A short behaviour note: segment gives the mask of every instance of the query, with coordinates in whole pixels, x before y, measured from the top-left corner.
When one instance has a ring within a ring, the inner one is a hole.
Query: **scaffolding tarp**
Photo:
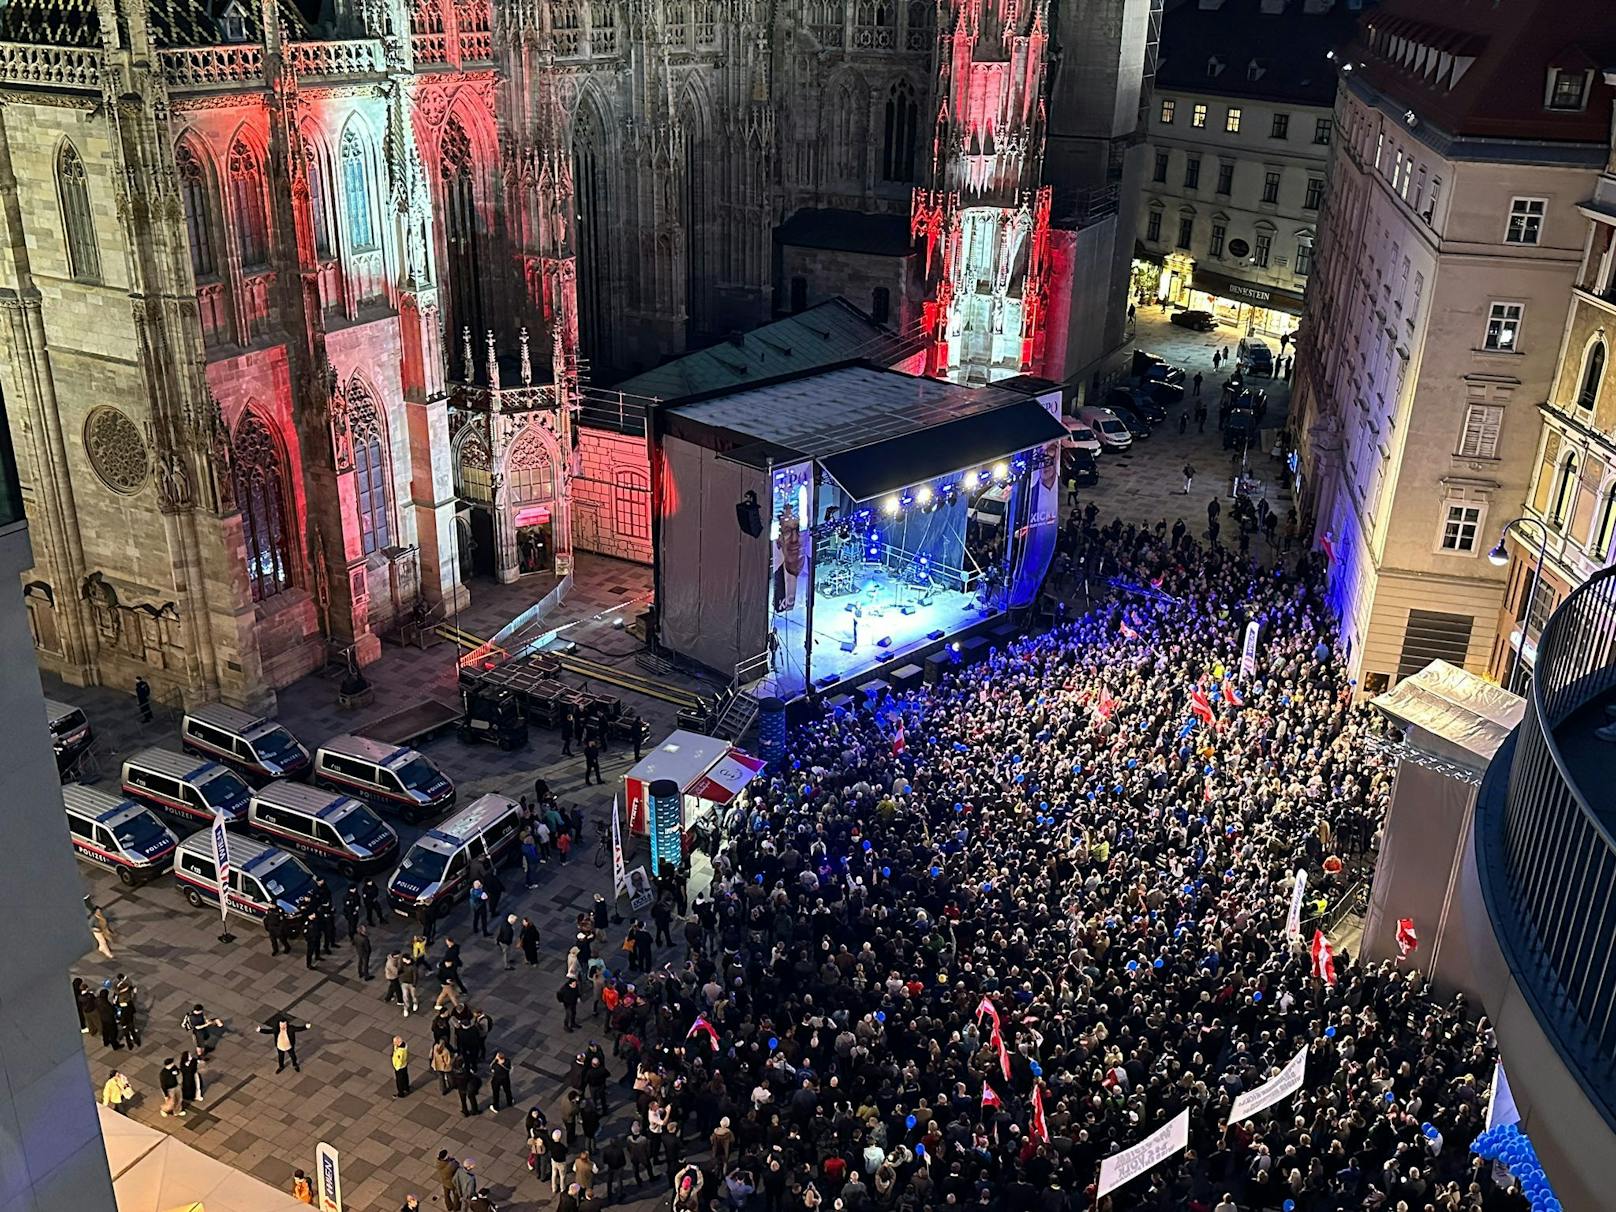
[[[1394,689],[1372,700],[1372,705],[1408,732],[1408,742],[1431,755],[1483,772],[1498,749],[1524,715],[1524,699],[1468,671],[1438,659],[1412,677],[1401,680]]]

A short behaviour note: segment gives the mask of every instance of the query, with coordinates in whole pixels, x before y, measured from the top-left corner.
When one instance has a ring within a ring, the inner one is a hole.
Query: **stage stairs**
[[[751,727],[759,712],[759,701],[750,690],[737,687],[726,693],[714,730],[715,735],[732,743],[738,743]]]

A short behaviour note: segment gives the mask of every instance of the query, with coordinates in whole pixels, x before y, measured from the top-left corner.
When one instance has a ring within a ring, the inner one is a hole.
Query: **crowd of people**
[[[529,1157],[566,1212],[598,1198],[596,1174],[670,1183],[675,1210],[923,1211],[994,1205],[1020,1212],[1146,1209],[1169,1212],[1525,1209],[1465,1148],[1482,1125],[1495,1056],[1489,1028],[1459,997],[1438,998],[1408,966],[1335,956],[1332,984],[1285,928],[1295,871],[1328,900],[1365,867],[1388,797],[1392,772],[1336,655],[1319,553],[1273,569],[1179,527],[1098,526],[1090,512],[1066,539],[1074,569],[1133,590],[925,688],[816,716],[796,731],[786,763],[726,825],[712,885],[689,906],[684,960],[644,974],[618,970],[605,923],[580,922],[578,940],[595,981],[595,1004],[613,1043],[581,1055],[560,1125],[529,1113]],[[1188,1109],[1190,1145],[1122,1188],[1096,1199],[1099,1164]],[[1234,1097],[1274,1076],[1305,1044],[1308,1054],[1304,1088],[1250,1122],[1228,1122]],[[636,1100],[629,1132],[597,1140],[609,1069]],[[1260,626],[1255,671],[1238,672],[1246,625]]]

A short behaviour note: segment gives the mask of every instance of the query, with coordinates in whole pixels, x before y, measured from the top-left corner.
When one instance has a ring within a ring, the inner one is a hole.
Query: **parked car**
[[[1236,410],[1228,416],[1223,427],[1223,450],[1237,450],[1249,443],[1256,443],[1259,431],[1254,414],[1245,410]]]
[[[1147,351],[1135,349],[1132,358],[1132,376],[1142,383],[1156,381],[1172,383],[1182,383],[1186,377],[1183,369],[1169,363],[1158,355]]]
[[[1077,419],[1087,425],[1096,435],[1104,447],[1113,450],[1126,450],[1132,443],[1132,435],[1124,423],[1107,407],[1087,406],[1079,409],[1075,415]]]
[[[1163,409],[1180,405],[1183,401],[1185,392],[1183,384],[1152,380],[1141,386],[1141,393],[1153,403]]]
[[[1209,311],[1198,309],[1185,309],[1173,313],[1170,317],[1170,322],[1181,327],[1203,332],[1210,332],[1216,329],[1217,321],[1214,315]]]
[[[1140,440],[1150,437],[1152,431],[1150,423],[1144,414],[1136,409],[1118,402],[1113,402],[1107,406],[1124,425],[1135,440]]]
[[[1066,451],[1081,450],[1095,457],[1099,456],[1102,450],[1102,443],[1091,427],[1074,417],[1062,417],[1063,423],[1067,430],[1067,437],[1060,443]]]
[[[1238,343],[1236,356],[1237,363],[1247,374],[1271,377],[1274,371],[1274,364],[1272,351],[1261,339],[1253,337],[1243,337]]]
[[[1065,478],[1081,488],[1095,485],[1099,482],[1098,465],[1095,456],[1086,449],[1078,448],[1064,451],[1064,472]]]
[[[1108,390],[1104,403],[1106,407],[1117,410],[1120,416],[1123,410],[1133,413],[1148,426],[1163,423],[1166,419],[1166,412],[1151,396],[1147,389],[1135,389],[1124,387],[1114,387]]]
[[[967,512],[968,521],[975,526],[988,530],[994,530],[1003,523],[1011,493],[1011,484],[999,484],[983,491],[973,499]]]

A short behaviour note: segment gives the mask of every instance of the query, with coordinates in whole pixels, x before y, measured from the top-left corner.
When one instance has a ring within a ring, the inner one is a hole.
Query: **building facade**
[[[1614,119],[1611,158],[1580,209],[1586,232],[1583,256],[1574,284],[1550,392],[1541,407],[1542,426],[1531,485],[1523,512],[1529,522],[1510,529],[1503,542],[1511,561],[1490,664],[1490,673],[1504,685],[1522,684],[1535,662],[1537,642],[1548,618],[1569,593],[1616,559],[1616,379],[1609,366],[1616,334],[1616,127]],[[1605,72],[1605,84],[1616,84],[1616,73]]]
[[[1587,224],[1579,209],[1606,159],[1609,90],[1591,65],[1611,53],[1608,14],[1597,1],[1472,11],[1466,30],[1432,26],[1409,4],[1393,1],[1363,18],[1358,39],[1343,54],[1318,269],[1307,294],[1292,420],[1300,500],[1331,563],[1330,584],[1361,691],[1375,693],[1439,657],[1481,673],[1491,662],[1504,574],[1485,558],[1498,525],[1514,517],[1527,493],[1539,440],[1539,411],[1554,380],[1567,297],[1581,264]]]
[[[1336,77],[1328,51],[1349,39],[1359,11],[1344,0],[1225,0],[1221,3],[1190,0],[1164,13],[1162,50],[1149,114],[1146,181],[1140,192],[1136,226],[1141,250],[1141,293],[1172,306],[1206,310],[1242,332],[1278,336],[1296,329],[1314,259],[1332,135]]]

